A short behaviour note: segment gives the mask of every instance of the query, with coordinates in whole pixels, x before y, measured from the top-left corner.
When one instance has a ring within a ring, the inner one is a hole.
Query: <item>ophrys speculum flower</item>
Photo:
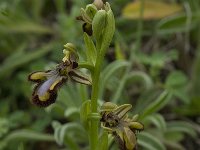
[[[45,107],[48,106],[56,101],[57,94],[57,90],[69,79],[83,84],[90,85],[91,83],[90,78],[78,70],[78,55],[76,54],[74,46],[69,43],[65,45],[66,50],[65,48],[62,53],[66,54],[61,63],[56,66],[55,69],[50,70],[46,71],[38,71],[31,73],[28,77],[29,80],[34,82],[37,84],[36,85],[33,91],[31,101],[36,105],[41,107]]]
[[[102,128],[106,130],[114,136],[116,141],[117,141],[121,150],[135,150],[137,149],[136,132],[144,129],[144,127],[142,123],[136,121],[136,117],[133,117],[132,119],[128,117],[127,113],[132,107],[132,105],[128,104],[126,104],[119,106],[110,102],[108,102],[103,104],[100,111],[101,111],[101,124]]]

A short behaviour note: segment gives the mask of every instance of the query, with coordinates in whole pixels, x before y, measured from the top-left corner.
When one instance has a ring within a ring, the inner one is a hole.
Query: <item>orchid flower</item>
[[[132,105],[128,104],[126,104],[119,106],[110,102],[107,102],[103,104],[100,111],[101,111],[101,125],[103,129],[104,129],[114,136],[116,141],[118,142],[120,150],[136,150],[137,148],[137,143],[136,132],[144,129],[144,127],[142,123],[136,121],[135,117],[134,116],[131,120],[128,116],[127,113],[132,107]]]
[[[76,48],[71,44],[69,43],[65,45],[65,50],[64,48],[63,52],[65,55],[61,63],[58,64],[55,68],[55,69],[44,71],[38,71],[31,73],[28,77],[29,80],[36,83],[36,85],[33,91],[31,100],[33,104],[34,104],[41,107],[46,107],[53,103],[55,103],[58,89],[65,83],[66,83],[68,79],[70,79],[76,82],[88,85],[92,84],[90,78],[81,72],[78,68],[78,56],[74,50]]]

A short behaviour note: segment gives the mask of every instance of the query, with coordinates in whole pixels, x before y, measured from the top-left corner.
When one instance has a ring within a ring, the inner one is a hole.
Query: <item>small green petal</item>
[[[123,136],[126,148],[126,150],[133,150],[136,146],[136,137],[134,133],[128,128],[125,127],[124,130],[124,138]]]
[[[132,130],[144,130],[144,125],[142,123],[138,122],[131,122],[130,121],[129,126]]]

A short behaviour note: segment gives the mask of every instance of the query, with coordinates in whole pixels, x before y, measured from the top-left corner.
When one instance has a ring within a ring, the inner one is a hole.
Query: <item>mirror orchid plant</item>
[[[63,50],[64,56],[65,55],[61,62],[54,69],[45,71],[38,71],[31,73],[28,77],[28,79],[36,84],[33,90],[31,101],[34,104],[41,107],[46,107],[54,103],[55,103],[58,89],[65,83],[70,79],[76,82],[92,86],[91,93],[91,99],[83,103],[80,110],[81,120],[85,128],[88,132],[91,150],[100,150],[101,146],[96,145],[101,145],[102,139],[99,140],[99,124],[101,121],[101,126],[106,132],[106,137],[108,137],[108,134],[112,134],[118,142],[121,150],[134,150],[137,148],[136,139],[136,132],[144,129],[143,125],[137,121],[136,117],[132,118],[128,118],[127,112],[133,107],[129,104],[126,104],[118,106],[115,104],[107,102],[102,105],[100,111],[98,109],[98,104],[99,84],[100,80],[101,66],[108,48],[112,40],[114,34],[115,28],[115,21],[113,13],[109,3],[105,3],[100,0],[95,0],[93,4],[87,5],[85,9],[81,8],[81,15],[76,18],[83,22],[84,39],[87,50],[86,54],[87,56],[87,61],[82,63],[79,62],[78,55],[75,47],[73,44],[69,43],[64,46],[66,48]],[[81,72],[78,68],[85,68],[89,70],[91,74],[91,78],[87,75]],[[103,142],[102,150],[108,149],[108,142]]]

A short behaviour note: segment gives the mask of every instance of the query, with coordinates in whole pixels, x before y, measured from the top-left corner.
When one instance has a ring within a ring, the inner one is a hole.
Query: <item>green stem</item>
[[[90,148],[91,150],[95,150],[97,146],[98,142],[98,133],[99,117],[100,119],[99,114],[97,111],[98,102],[99,92],[99,84],[101,67],[106,51],[108,48],[110,44],[113,37],[114,32],[115,28],[115,23],[113,14],[111,9],[109,3],[106,3],[105,7],[110,10],[104,11],[102,11],[96,14],[96,18],[95,16],[93,22],[93,28],[98,30],[94,30],[94,35],[96,40],[96,44],[97,56],[96,61],[94,66],[94,70],[92,73],[92,84],[91,103],[91,110],[90,119],[91,123],[90,130]],[[103,19],[101,18],[105,19],[105,23],[104,27],[97,24],[98,21],[98,24],[100,20],[98,20],[99,19]],[[96,19],[97,22],[95,22],[95,18],[97,19],[97,20]],[[103,29],[103,33],[102,31]],[[100,37],[101,35],[101,39]]]
[[[93,82],[92,86],[91,103],[91,109],[92,113],[97,113],[97,106],[99,90],[99,84],[100,72],[101,66],[103,59],[103,55],[97,55],[100,57],[97,57],[94,69],[94,72],[92,74],[92,82]],[[91,122],[90,139],[90,147],[91,145],[90,149],[92,150],[95,150],[97,144],[98,138],[98,122],[100,122],[96,119],[92,119]]]

